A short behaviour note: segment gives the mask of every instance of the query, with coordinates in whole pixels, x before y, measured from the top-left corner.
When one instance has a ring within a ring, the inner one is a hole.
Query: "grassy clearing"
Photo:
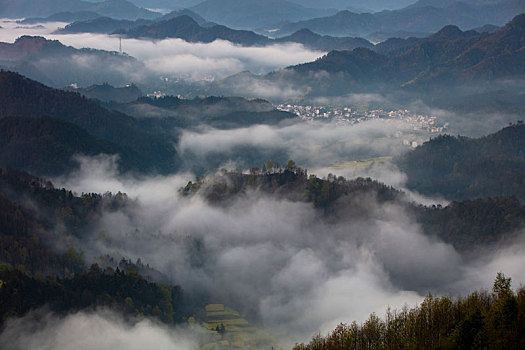
[[[251,350],[255,350],[261,347],[261,344],[269,344],[268,347],[272,347],[274,343],[271,337],[249,323],[246,319],[242,318],[239,312],[222,304],[210,304],[205,307],[205,315],[204,319],[200,319],[190,318],[207,329],[210,336],[210,342],[202,347],[201,350],[225,350],[230,349]]]

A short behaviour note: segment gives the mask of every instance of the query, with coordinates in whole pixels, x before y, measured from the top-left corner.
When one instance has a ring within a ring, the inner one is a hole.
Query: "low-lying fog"
[[[523,262],[525,243],[522,235],[513,245],[493,247],[477,258],[464,257],[450,245],[423,234],[421,228],[402,206],[378,203],[372,196],[344,199],[360,201],[372,215],[362,219],[343,219],[338,222],[325,222],[311,204],[281,200],[256,191],[241,196],[226,206],[211,205],[198,194],[190,198],[181,196],[178,190],[195,177],[190,173],[161,177],[141,177],[117,173],[118,157],[104,156],[89,158],[78,156],[80,169],[69,176],[53,179],[55,186],[68,188],[76,192],[125,192],[136,202],[122,211],[105,213],[92,229],[90,238],[82,242],[90,259],[108,254],[141,260],[165,274],[173,284],[181,284],[186,294],[206,295],[212,301],[230,305],[249,315],[279,338],[284,347],[307,340],[317,332],[326,333],[340,322],[364,321],[373,311],[382,316],[387,307],[415,306],[429,292],[454,296],[490,287],[497,272],[503,271],[518,284],[525,281]],[[334,163],[355,160],[368,156],[396,156],[407,150],[398,134],[408,132],[411,126],[398,122],[373,121],[343,128],[333,123],[303,123],[274,127],[260,125],[241,129],[225,130],[206,128],[184,132],[177,147],[179,151],[203,161],[215,153],[227,154],[239,146],[284,149],[297,164],[320,176],[332,173],[349,176],[369,176],[402,189],[406,176],[388,162],[370,167],[345,169],[333,167]],[[129,325],[110,312],[80,313],[61,318],[50,315],[39,318],[33,315],[9,323],[0,337],[0,343],[12,349],[39,347],[46,349],[145,348],[154,340],[157,349],[197,349],[196,344],[186,331],[174,331],[148,321]],[[123,50],[141,60],[153,72],[186,75],[196,78],[212,75],[218,78],[247,69],[262,72],[297,63],[314,60],[322,54],[297,45],[274,45],[264,48],[244,48],[221,40],[210,44],[192,44],[175,39],[161,41],[123,40]],[[43,35],[71,46],[118,50],[118,38],[105,35],[49,35],[59,24],[48,24],[43,28],[18,28],[15,22],[0,21],[0,41],[11,42],[22,34]],[[436,200],[415,195],[411,198],[428,204]]]
[[[359,201],[372,214],[367,218],[325,223],[311,204],[276,199],[255,191],[237,199],[226,207],[211,205],[199,195],[190,198],[182,197],[178,191],[191,178],[191,174],[180,174],[168,177],[138,178],[116,174],[115,157],[79,158],[80,170],[66,178],[55,179],[55,183],[78,192],[124,191],[137,201],[134,206],[120,212],[106,213],[93,229],[87,253],[90,257],[118,253],[133,260],[140,258],[161,271],[174,283],[182,285],[186,293],[208,296],[210,301],[225,303],[253,316],[287,346],[299,341],[304,341],[317,332],[325,333],[341,322],[364,321],[372,311],[382,316],[387,307],[415,306],[430,290],[433,294],[454,296],[489,287],[496,273],[503,270],[517,282],[525,280],[522,264],[525,242],[522,238],[510,246],[494,247],[475,259],[464,257],[451,246],[423,234],[420,227],[401,206],[378,203],[372,196],[344,199]]]
[[[197,80],[215,78],[222,78],[239,72],[248,70],[255,73],[266,73],[287,66],[311,61],[323,55],[322,52],[310,50],[299,44],[279,44],[262,47],[245,47],[222,40],[218,40],[211,43],[189,43],[180,39],[150,40],[122,39],[122,46],[123,51],[143,62],[148,70],[156,74],[166,76],[179,76],[189,79]],[[101,34],[52,34],[57,28],[63,27],[68,23],[46,23],[31,25],[20,24],[13,20],[2,19],[0,23],[0,42],[12,42],[22,35],[36,35],[43,36],[48,39],[58,40],[65,45],[72,46],[76,48],[91,48],[109,51],[119,51],[119,37]]]

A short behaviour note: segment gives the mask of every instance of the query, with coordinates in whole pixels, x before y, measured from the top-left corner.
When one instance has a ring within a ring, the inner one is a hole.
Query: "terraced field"
[[[207,329],[210,334],[216,341],[204,345],[201,350],[233,349],[254,350],[264,347],[271,347],[274,342],[269,335],[260,330],[256,327],[252,326],[246,319],[242,318],[239,312],[221,304],[210,304],[205,307],[206,314],[205,319],[201,321],[202,326]]]

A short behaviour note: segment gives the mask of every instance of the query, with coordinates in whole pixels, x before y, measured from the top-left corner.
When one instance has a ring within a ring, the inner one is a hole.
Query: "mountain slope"
[[[290,1],[282,0],[207,0],[189,9],[191,9],[208,20],[238,29],[254,29],[273,26],[284,21],[294,21],[326,15],[335,12],[331,10],[309,9]]]
[[[0,0],[0,15],[4,17],[14,18],[29,17],[46,17],[61,12],[73,12],[86,11],[95,12],[103,16],[113,17],[119,19],[136,19],[140,18],[151,19],[161,16],[157,13],[140,8],[125,0],[108,0],[97,3],[80,0]]]
[[[24,36],[19,38],[13,43],[0,43],[0,68],[15,71],[54,87],[61,87],[75,83],[82,86],[87,86],[106,82],[116,85],[123,85],[141,79],[144,66],[134,58],[114,52],[90,49],[77,49],[62,44],[58,41],[47,40],[41,37],[34,37]]]
[[[95,137],[120,146],[136,153],[135,161],[131,166],[136,170],[143,172],[167,172],[176,169],[178,165],[175,151],[172,145],[173,140],[167,139],[161,135],[148,132],[136,119],[114,111],[106,110],[96,103],[81,97],[78,93],[67,92],[50,88],[11,72],[0,72],[0,104],[2,108],[0,112],[0,117],[26,117],[35,118],[45,116],[50,116],[76,125]]]
[[[395,9],[404,7],[412,4],[415,0],[350,0],[352,1],[344,0],[326,0],[322,1],[312,0],[291,0],[291,1],[310,8],[332,8],[344,10],[347,9],[361,9],[362,11],[371,12],[381,11],[387,9]]]
[[[441,195],[451,199],[475,198],[479,197],[505,195],[513,195],[525,201],[525,189],[523,181],[525,177],[525,125],[521,123],[506,128],[494,134],[478,139],[471,139],[464,137],[440,136],[424,144],[397,160],[399,167],[408,175],[407,186],[412,189],[427,195]]]
[[[118,30],[127,30],[138,26],[150,24],[152,23],[152,21],[140,19],[136,21],[115,19],[108,17],[99,17],[101,16],[91,19],[75,21],[67,25],[63,28],[58,29],[56,32],[60,34],[83,33],[112,33]]]
[[[94,85],[84,88],[77,88],[69,87],[65,89],[67,90],[77,92],[84,96],[92,99],[96,99],[102,101],[112,101],[124,103],[127,102],[131,102],[136,100],[144,95],[143,93],[136,85],[132,84],[122,87],[114,87],[106,83],[101,85]]]
[[[313,62],[295,66],[269,74],[264,78],[272,82],[291,83],[301,87],[309,86],[314,94],[334,94],[339,95],[350,92],[375,91],[398,89],[403,87],[415,92],[423,92],[427,88],[445,87],[449,90],[467,84],[475,84],[487,86],[498,79],[515,78],[525,75],[525,14],[516,17],[504,27],[491,34],[486,33],[480,34],[473,31],[463,32],[455,26],[448,26],[432,36],[422,39],[393,39],[374,47],[372,51],[363,47],[352,51],[334,51]]]
[[[131,38],[156,39],[179,38],[189,42],[201,42],[208,43],[219,39],[228,41],[245,46],[256,46],[275,43],[284,43],[293,42],[302,44],[308,48],[325,51],[336,50],[349,50],[359,47],[370,48],[374,45],[362,38],[321,36],[306,29],[301,30],[289,36],[277,39],[270,39],[251,31],[237,30],[207,22],[203,18],[188,10],[175,11],[153,21],[143,20],[132,21],[111,19],[106,17],[101,17],[91,20],[74,22],[59,30],[58,33],[96,33],[121,34]]]
[[[179,38],[189,42],[203,42],[208,43],[220,39],[242,44],[247,45],[263,44],[268,42],[268,38],[254,33],[255,32],[240,30],[234,30],[224,26],[217,25],[207,28],[202,27],[194,20],[188,16],[184,15],[179,17],[146,26],[140,26],[124,32],[126,36],[134,38],[150,38],[154,39]]]
[[[85,21],[92,20],[101,16],[97,13],[89,11],[81,11],[77,12],[61,12],[45,17],[37,17],[27,18],[19,22],[25,24],[31,24],[51,22],[69,22],[69,23],[77,21]]]
[[[300,43],[307,47],[325,51],[336,50],[352,50],[359,47],[372,48],[373,44],[363,38],[341,37],[322,36],[307,29],[303,29],[289,36],[283,37],[275,40],[275,42],[291,42]]]
[[[98,139],[92,136],[83,129],[64,121],[48,117],[25,118],[21,117],[0,118],[0,167],[23,170],[46,176],[59,176],[78,166],[73,158],[76,155],[95,156],[101,154],[120,154],[121,170],[132,170],[139,158],[135,152],[103,140]]]
[[[446,25],[452,24],[464,29],[479,27],[487,24],[502,25],[510,20],[519,13],[525,12],[525,2],[518,0],[507,0],[496,5],[486,4],[477,5],[460,2],[454,2],[445,7],[430,6],[418,7],[409,7],[393,11],[385,11],[373,14],[367,13],[358,14],[347,11],[342,11],[333,16],[317,18],[284,25],[275,34],[279,36],[287,35],[301,29],[306,28],[320,34],[336,36],[366,36],[375,32],[393,33],[398,32],[414,32],[429,33],[434,32]]]

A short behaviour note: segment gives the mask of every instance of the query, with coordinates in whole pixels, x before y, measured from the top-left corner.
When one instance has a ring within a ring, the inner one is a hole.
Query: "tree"
[[[513,295],[511,288],[511,278],[506,278],[504,274],[501,272],[499,272],[494,282],[493,287],[493,292],[498,298],[502,298],[507,297]]]

